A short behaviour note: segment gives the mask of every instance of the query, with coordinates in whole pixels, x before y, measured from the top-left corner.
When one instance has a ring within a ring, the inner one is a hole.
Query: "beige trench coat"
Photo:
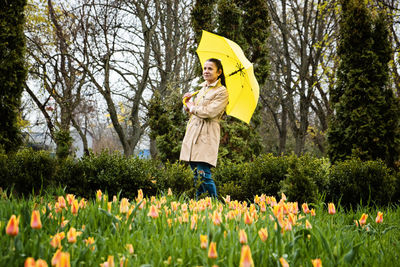
[[[180,160],[190,162],[205,162],[215,167],[217,163],[218,152],[220,140],[220,126],[219,121],[223,114],[228,103],[228,93],[226,88],[218,80],[209,86],[206,86],[206,82],[202,83],[202,88],[194,101],[195,105],[192,109],[192,114],[187,126],[185,136],[183,140],[180,156]]]

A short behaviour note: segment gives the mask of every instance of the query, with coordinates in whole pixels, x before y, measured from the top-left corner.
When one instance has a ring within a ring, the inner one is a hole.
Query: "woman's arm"
[[[220,87],[214,98],[210,100],[210,102],[206,105],[195,106],[194,104],[189,106],[190,112],[196,116],[204,119],[217,117],[221,112],[223,112],[226,107],[228,103],[228,93],[225,87]]]

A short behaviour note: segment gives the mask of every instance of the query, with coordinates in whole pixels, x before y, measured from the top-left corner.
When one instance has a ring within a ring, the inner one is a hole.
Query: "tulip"
[[[58,199],[58,204],[60,209],[66,208],[66,201],[63,196],[59,196]]]
[[[311,213],[310,212],[310,211],[307,203],[303,203],[302,205],[302,209],[305,214]]]
[[[282,266],[283,267],[289,267],[289,265],[287,261],[286,261],[282,256],[279,260]]]
[[[250,248],[248,245],[244,245],[241,250],[240,265],[238,266],[243,267],[254,267],[254,263],[252,258]]]
[[[168,193],[167,194],[168,196],[172,196],[173,194],[171,188],[168,188]]]
[[[74,199],[72,202],[71,208],[71,212],[73,215],[77,215],[79,209],[79,205],[78,200]]]
[[[61,254],[62,252],[60,247],[55,253],[52,258],[51,263],[52,266],[56,266],[60,260]]]
[[[19,216],[18,218],[14,215],[12,215],[6,227],[6,234],[11,236],[15,236],[18,235],[19,231]]]
[[[239,240],[241,244],[246,244],[247,242],[247,235],[246,233],[242,228],[239,232]]]
[[[311,216],[316,216],[315,209],[311,209],[310,212]]]
[[[220,225],[222,222],[221,214],[215,210],[213,214],[213,221],[214,225]]]
[[[378,212],[376,219],[375,218],[376,223],[382,223],[383,221],[383,213],[379,211]]]
[[[127,198],[122,198],[121,202],[120,203],[120,213],[127,213],[129,210],[129,202]]]
[[[360,226],[362,226],[366,224],[366,221],[368,217],[368,214],[363,213],[359,221]]]
[[[26,258],[26,259],[24,263],[24,267],[35,267],[36,263],[34,258],[33,257],[30,257]]]
[[[258,234],[261,240],[264,242],[267,240],[268,236],[268,232],[266,228],[261,228],[258,232]]]
[[[107,261],[102,264],[99,265],[102,267],[114,267],[115,265],[114,260],[114,256],[109,255]]]
[[[58,233],[53,237],[52,238],[51,242],[50,240],[50,244],[53,248],[57,248],[57,247],[61,248],[61,240],[65,238],[65,233],[63,232],[59,233]]]
[[[329,203],[328,206],[328,213],[331,215],[335,214],[336,212],[334,203]]]
[[[90,250],[91,248],[92,252],[95,248],[95,246],[91,246],[95,243],[95,241],[93,237],[88,237],[88,238],[84,240],[84,241],[86,245],[86,246],[90,246]]]
[[[200,245],[201,249],[206,249],[208,245],[208,236],[206,235],[200,235]]]
[[[40,212],[37,210],[33,210],[31,217],[31,228],[36,229],[40,229],[42,228],[42,224],[40,218]]]
[[[83,232],[77,232],[75,228],[73,227],[71,227],[67,234],[68,242],[71,243],[75,243],[77,240],[77,236],[78,236]]]
[[[67,194],[66,196],[68,204],[71,206],[73,201],[75,200],[75,196],[72,194]]]
[[[70,264],[70,254],[66,252],[61,252],[60,255],[59,261],[57,262],[56,267],[68,267],[72,266]]]
[[[148,214],[148,216],[152,217],[154,219],[159,217],[159,214],[157,209],[155,205],[151,205],[150,210]]]
[[[79,203],[79,207],[82,209],[86,207],[87,205],[87,201],[83,198],[82,198]]]
[[[244,222],[245,224],[249,225],[253,223],[253,219],[248,212],[245,213]]]
[[[129,253],[132,254],[134,253],[134,249],[132,244],[126,244],[126,247]]]
[[[322,267],[322,263],[321,259],[317,258],[318,259],[313,259],[311,260],[312,262],[313,267]]]
[[[311,223],[307,220],[306,221],[306,225],[305,223],[306,229],[312,229],[312,227]]]
[[[97,201],[101,201],[102,197],[102,191],[101,190],[97,190],[96,193],[96,197]]]
[[[48,267],[48,265],[46,261],[42,259],[38,259],[36,262],[35,267]]]
[[[208,258],[212,259],[216,259],[218,256],[216,248],[216,244],[215,242],[211,242],[209,248],[208,254]]]

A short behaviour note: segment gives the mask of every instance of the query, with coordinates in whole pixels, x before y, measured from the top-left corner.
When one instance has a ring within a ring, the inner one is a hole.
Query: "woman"
[[[211,176],[211,172],[210,168],[216,166],[220,139],[220,126],[219,121],[224,113],[226,107],[228,103],[228,93],[226,88],[225,79],[221,62],[217,59],[211,58],[204,63],[203,73],[203,77],[205,81],[201,84],[202,88],[197,95],[193,102],[187,102],[193,95],[187,92],[182,98],[187,103],[186,111],[191,114],[190,119],[187,125],[185,136],[183,140],[180,156],[180,160],[189,162],[190,166],[194,173],[194,180],[196,186],[199,175],[201,183],[196,193],[196,198],[207,191],[213,197],[217,198],[217,193],[215,184]]]

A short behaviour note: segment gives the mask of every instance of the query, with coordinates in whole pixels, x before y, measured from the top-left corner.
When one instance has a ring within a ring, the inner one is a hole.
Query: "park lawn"
[[[30,260],[56,266],[119,266],[283,266],[324,266],[395,266],[400,256],[400,212],[398,206],[375,208],[366,207],[355,210],[344,210],[338,205],[323,203],[300,203],[287,201],[284,195],[279,199],[263,195],[257,196],[250,202],[239,202],[225,197],[225,201],[219,202],[206,197],[197,201],[188,198],[175,196],[171,191],[155,196],[145,197],[140,189],[134,200],[108,195],[99,191],[92,199],[88,200],[60,191],[56,195],[48,194],[21,199],[2,193],[0,203],[0,266],[22,266]]]

